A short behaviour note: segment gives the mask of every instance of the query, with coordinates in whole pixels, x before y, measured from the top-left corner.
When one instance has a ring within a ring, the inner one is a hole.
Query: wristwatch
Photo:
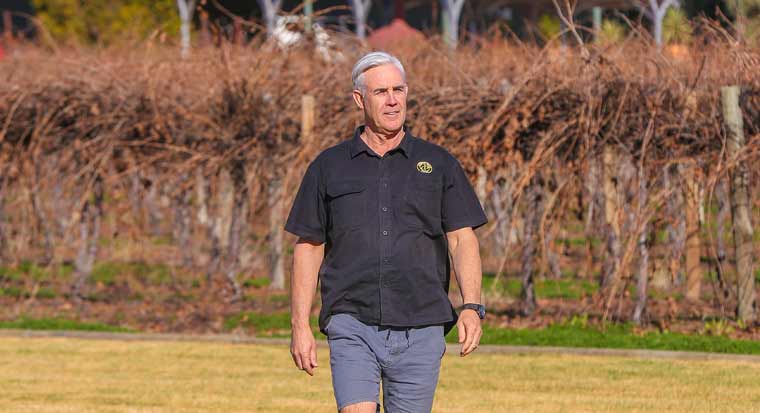
[[[466,303],[461,306],[461,310],[468,309],[475,310],[478,315],[480,319],[484,319],[486,311],[485,310],[485,306],[481,304],[470,303]]]

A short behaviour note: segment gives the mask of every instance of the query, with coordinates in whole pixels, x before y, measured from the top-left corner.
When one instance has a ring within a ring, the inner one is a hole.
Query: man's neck
[[[386,134],[379,133],[366,126],[360,137],[367,145],[381,157],[386,153],[399,145],[405,134],[404,128],[403,127],[397,131]]]

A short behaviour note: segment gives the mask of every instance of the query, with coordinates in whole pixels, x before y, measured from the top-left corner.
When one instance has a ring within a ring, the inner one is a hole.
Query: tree
[[[107,2],[95,2],[79,0],[32,0],[39,20],[54,39],[65,41],[76,41],[89,43],[110,44],[122,39],[142,39],[159,29],[174,36],[179,30],[179,21],[174,0],[114,0]]]
[[[181,22],[180,30],[181,36],[181,53],[182,57],[188,57],[190,46],[190,27],[195,8],[195,0],[176,0]]]
[[[354,17],[356,28],[356,33],[358,37],[363,41],[366,37],[366,21],[372,4],[371,0],[350,0],[352,10]]]
[[[459,21],[464,3],[465,0],[440,0],[442,8],[442,23],[444,34],[444,39],[451,48],[456,48],[458,40],[458,33]]]
[[[726,0],[726,4],[729,10],[735,17],[736,30],[739,37],[751,38],[757,36],[760,31],[760,0]]]
[[[262,13],[265,21],[267,32],[267,36],[270,37],[273,35],[275,27],[276,20],[276,16],[281,6],[281,0],[257,0],[262,10]]]
[[[663,21],[670,7],[680,7],[679,0],[637,0],[635,4],[653,24],[653,34],[658,48],[662,46],[663,40],[662,29],[663,25]]]

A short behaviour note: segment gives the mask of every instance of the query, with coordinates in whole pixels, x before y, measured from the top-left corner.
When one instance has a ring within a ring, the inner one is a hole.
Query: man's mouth
[[[399,110],[395,110],[395,111],[384,112],[385,115],[392,116],[398,115],[400,112]]]

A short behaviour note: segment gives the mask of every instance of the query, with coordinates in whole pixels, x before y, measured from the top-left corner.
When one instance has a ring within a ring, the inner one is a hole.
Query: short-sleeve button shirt
[[[364,127],[358,127],[353,137],[321,152],[308,166],[285,225],[287,231],[312,242],[325,243],[325,256],[319,271],[322,306],[319,318],[320,331],[324,332],[328,320],[332,314],[349,313],[366,324],[402,327],[415,327],[443,323],[447,332],[456,321],[456,314],[448,297],[450,270],[446,233],[465,227],[477,228],[488,221],[466,175],[457,159],[442,147],[413,136],[407,127],[399,145],[382,156],[375,153],[360,137]]]

